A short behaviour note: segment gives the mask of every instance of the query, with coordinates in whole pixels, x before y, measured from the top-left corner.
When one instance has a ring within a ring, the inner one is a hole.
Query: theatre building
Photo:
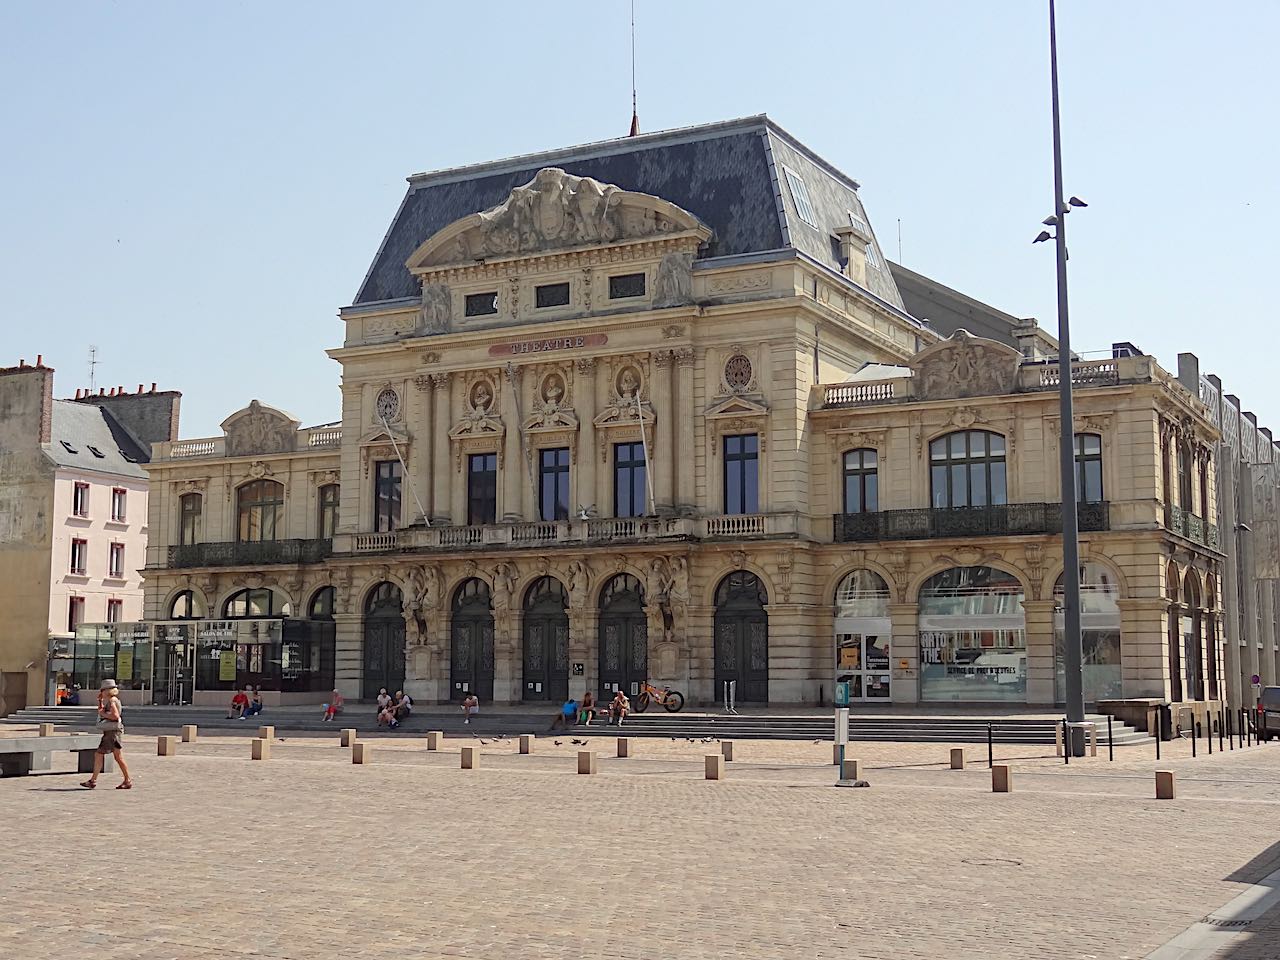
[[[939,304],[937,317],[913,317],[877,242],[854,181],[760,116],[415,176],[328,354],[341,366],[341,422],[304,428],[266,385],[212,437],[156,444],[152,460],[146,597],[155,695],[209,701],[247,679],[280,700],[316,700],[335,683],[351,698],[400,687],[425,700],[539,701],[658,682],[681,688],[694,704],[718,700],[732,681],[739,703],[830,704],[837,670],[856,701],[1049,704],[1062,697],[1058,643],[1060,571],[1057,367],[1045,361],[1051,337],[911,273],[911,302]],[[1082,534],[1086,683],[1089,699],[1217,700],[1223,683],[1212,448],[1219,437],[1202,403],[1150,358],[1127,346],[1108,359],[1077,362],[1074,439]]]

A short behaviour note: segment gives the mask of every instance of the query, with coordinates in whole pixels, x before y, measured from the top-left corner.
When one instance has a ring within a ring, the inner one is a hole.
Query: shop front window
[[[853,570],[837,586],[835,601],[835,642],[837,702],[887,701],[891,695],[890,645],[891,625],[889,614],[890,592],[884,579],[871,570]]]
[[[1122,694],[1121,661],[1121,621],[1118,603],[1119,593],[1116,577],[1107,567],[1096,563],[1085,563],[1080,566],[1081,632],[1083,654],[1082,665],[1082,680],[1085,702],[1092,703],[1102,700],[1119,698]],[[1060,575],[1055,586],[1055,696],[1057,703],[1065,702],[1063,580]]]
[[[920,698],[927,701],[1026,702],[1026,654],[1024,592],[1019,580],[1007,573],[990,567],[954,567],[932,576],[922,587],[919,598]]]

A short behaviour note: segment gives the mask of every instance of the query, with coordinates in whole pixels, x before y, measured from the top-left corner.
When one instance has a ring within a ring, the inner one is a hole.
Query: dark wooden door
[[[569,647],[568,640],[568,618],[562,610],[557,613],[526,613],[524,625],[524,654],[523,699],[529,701],[548,701],[563,702],[568,696]]]
[[[380,689],[385,688],[391,695],[403,688],[405,673],[405,624],[401,617],[389,618],[370,618],[365,620],[362,700],[371,701],[377,697]]]
[[[489,610],[455,613],[451,627],[451,698],[459,702],[469,693],[474,693],[482,703],[492,701],[494,686],[494,621]]]
[[[769,657],[768,644],[768,620],[764,606],[767,596],[758,578],[746,571],[738,571],[727,576],[717,590],[714,626],[714,692],[717,697],[723,696],[724,683],[736,681],[735,698],[736,702],[768,702]]]

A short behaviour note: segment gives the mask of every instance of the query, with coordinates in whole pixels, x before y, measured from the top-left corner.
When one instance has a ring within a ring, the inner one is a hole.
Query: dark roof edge
[[[398,223],[406,205],[413,191],[411,186],[405,193],[398,207],[387,228],[376,252],[355,294],[353,301],[358,301],[361,293],[369,281],[381,258],[384,249],[395,227]]]
[[[771,124],[765,113],[726,121],[682,127],[629,137],[622,137],[573,146],[514,156],[498,160],[417,173],[407,178],[411,191],[418,186],[473,179],[478,176],[520,171],[535,165],[629,153],[652,146],[711,139],[729,132],[761,131]]]

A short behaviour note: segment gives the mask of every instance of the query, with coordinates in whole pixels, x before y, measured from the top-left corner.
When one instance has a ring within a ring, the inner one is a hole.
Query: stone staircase
[[[913,716],[888,713],[850,717],[850,737],[855,741],[935,742],[942,743],[986,742],[989,724],[995,743],[1052,745],[1058,720],[971,716]],[[629,716],[622,730],[629,736],[733,739],[834,740],[834,719],[829,715],[814,715],[665,713],[653,711]],[[205,730],[254,731],[261,724],[273,725],[280,732],[323,733],[350,726],[367,733],[378,730],[372,706],[354,703],[333,723],[322,722],[319,709],[278,708],[246,721],[226,719],[224,710],[214,708],[149,706],[124,708],[126,728],[134,732],[177,731],[183,724],[196,724]],[[396,732],[381,730],[382,734],[420,735],[427,730],[441,730],[447,733],[510,734],[546,731],[556,708],[550,704],[484,711],[468,726],[458,712],[447,707],[425,706]],[[95,710],[91,707],[29,707],[0,721],[12,724],[51,722],[81,730],[95,729]],[[1112,729],[1116,746],[1147,742],[1147,735],[1114,719]],[[575,736],[616,736],[620,732],[602,719],[588,727],[573,727]],[[1085,719],[1098,723],[1099,748],[1106,750],[1107,717],[1092,714]]]

